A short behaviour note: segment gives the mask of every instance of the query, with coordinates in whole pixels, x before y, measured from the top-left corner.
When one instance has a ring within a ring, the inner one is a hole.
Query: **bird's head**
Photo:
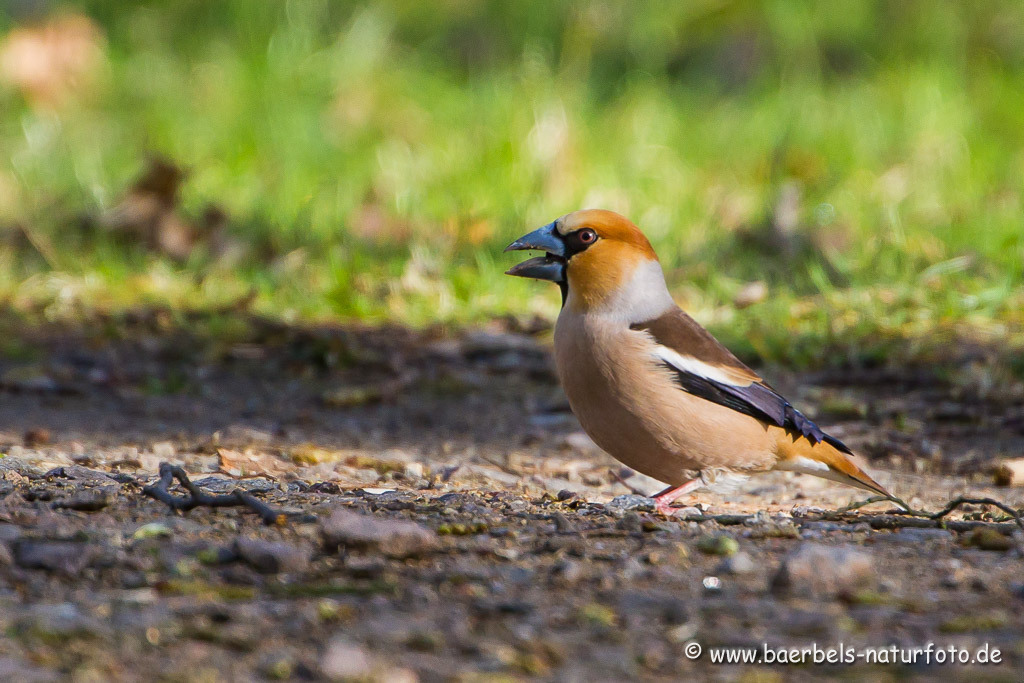
[[[664,282],[657,256],[643,233],[625,217],[611,211],[591,209],[570,213],[514,241],[505,250],[541,250],[547,253],[543,256],[532,258],[509,269],[506,274],[558,282],[563,292],[563,303],[585,310],[596,309],[622,297],[631,288],[658,286],[663,290]]]

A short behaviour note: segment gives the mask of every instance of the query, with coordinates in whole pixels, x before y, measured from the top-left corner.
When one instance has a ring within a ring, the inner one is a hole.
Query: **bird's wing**
[[[795,435],[803,435],[812,445],[824,441],[844,453],[851,453],[850,449],[838,440],[824,433],[816,424],[801,413],[681,309],[673,309],[649,321],[630,325],[633,330],[645,332],[653,338],[655,345],[653,353],[657,361],[675,373],[680,388],[689,393],[785,429]]]

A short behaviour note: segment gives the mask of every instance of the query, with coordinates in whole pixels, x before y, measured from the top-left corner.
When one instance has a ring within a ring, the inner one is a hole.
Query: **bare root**
[[[196,485],[182,468],[168,463],[162,463],[159,468],[160,479],[156,484],[145,486],[142,490],[143,494],[165,504],[173,510],[185,512],[198,507],[247,507],[259,515],[263,522],[268,525],[284,523],[286,514],[273,508],[242,489],[238,488],[227,494],[215,495],[205,492]],[[175,496],[169,490],[175,479],[189,494],[185,496]]]

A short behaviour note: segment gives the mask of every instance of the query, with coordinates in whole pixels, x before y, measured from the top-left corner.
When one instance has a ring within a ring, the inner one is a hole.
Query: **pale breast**
[[[714,469],[753,471],[769,469],[776,461],[775,440],[765,423],[683,391],[668,371],[659,367],[652,355],[654,344],[645,333],[631,330],[625,324],[563,310],[555,330],[556,365],[561,382],[571,406],[584,429],[601,448],[630,467],[669,484],[681,483],[692,477],[695,471]]]

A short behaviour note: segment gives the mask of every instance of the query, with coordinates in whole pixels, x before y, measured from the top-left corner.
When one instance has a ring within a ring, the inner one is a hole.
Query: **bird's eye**
[[[584,229],[579,232],[578,236],[580,241],[585,244],[590,244],[597,240],[597,236],[596,232],[590,229]]]

